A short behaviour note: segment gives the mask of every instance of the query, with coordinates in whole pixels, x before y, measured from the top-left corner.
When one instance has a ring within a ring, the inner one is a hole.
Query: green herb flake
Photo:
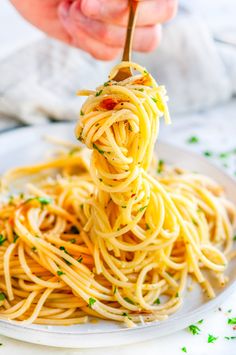
[[[230,153],[228,152],[223,152],[219,154],[219,158],[224,159],[229,157]]]
[[[229,318],[228,320],[228,324],[233,325],[235,325],[236,323],[236,317],[234,318]]]
[[[146,223],[146,230],[150,230],[150,227],[148,223]]]
[[[199,327],[195,325],[190,325],[188,328],[190,332],[194,335],[198,335],[200,332],[201,331]]]
[[[200,320],[196,323],[201,324],[205,321],[202,319]]]
[[[94,304],[95,304],[96,300],[95,299],[90,297],[89,300],[89,306],[91,309]]]
[[[225,336],[224,339],[231,340],[236,339],[236,336]]]
[[[37,249],[34,245],[31,249],[34,253]]]
[[[58,270],[57,272],[58,277],[59,276],[60,276],[66,273],[62,272],[64,271]]]
[[[208,337],[208,343],[213,343],[219,338],[214,336],[210,334],[209,334]]]
[[[4,238],[4,237],[1,233],[0,236],[0,246],[8,239]]]
[[[195,144],[199,142],[199,138],[196,136],[192,136],[187,139],[187,143],[191,144]]]
[[[147,76],[148,72],[146,69],[144,70],[143,71]]]
[[[213,153],[209,151],[204,151],[203,154],[205,157],[212,157]]]
[[[137,211],[142,212],[149,206],[147,205],[144,206],[138,209],[140,210]]]
[[[156,103],[157,103],[157,99],[155,97],[151,97],[152,100]]]
[[[129,303],[133,305],[135,304],[130,298],[126,297],[124,297],[124,300]]]
[[[233,240],[234,241],[236,241],[236,235],[234,235]]]
[[[124,209],[128,207],[126,206],[120,206]]]
[[[113,294],[116,294],[117,290],[117,289],[116,285],[113,290]]]
[[[93,148],[97,150],[100,154],[104,155],[105,152],[98,147],[94,142],[93,144]]]
[[[82,263],[83,259],[83,257],[81,256],[76,260],[80,263]]]
[[[160,304],[161,303],[159,298],[157,298],[154,302],[154,304]]]
[[[14,234],[13,243],[17,243],[16,242],[19,237],[14,231]]]
[[[101,90],[95,93],[95,95],[96,97],[101,95],[101,94],[103,90]]]
[[[75,244],[76,243],[76,239],[74,238],[73,238],[69,240],[71,242],[69,243]]]
[[[187,353],[187,351],[186,347],[182,347],[181,350],[183,352]]]
[[[161,159],[161,160],[158,161],[158,163],[157,172],[160,174],[163,170],[164,162],[165,161]]]
[[[110,81],[105,82],[104,85],[103,83],[104,87],[106,87],[110,85]]]
[[[6,297],[4,293],[2,292],[0,292],[0,301],[3,301]]]
[[[125,312],[121,314],[123,315],[122,316],[126,317],[130,320],[132,320],[126,312]]]
[[[175,296],[176,298],[179,297],[179,293],[177,292]]]
[[[84,114],[84,113],[81,109],[80,111],[80,115],[83,116]]]

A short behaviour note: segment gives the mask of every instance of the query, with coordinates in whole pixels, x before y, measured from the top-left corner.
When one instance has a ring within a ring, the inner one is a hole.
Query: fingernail
[[[87,14],[92,17],[96,17],[96,19],[98,15],[102,17],[115,17],[119,16],[128,9],[128,0],[82,0],[81,4],[81,8],[84,13]]]

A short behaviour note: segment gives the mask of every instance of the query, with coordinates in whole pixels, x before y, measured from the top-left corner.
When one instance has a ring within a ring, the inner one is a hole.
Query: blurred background
[[[170,110],[174,123],[173,127],[162,130],[161,136],[165,139],[178,144],[185,142],[190,135],[201,135],[200,143],[204,144],[201,149],[226,150],[234,146],[236,127],[236,106],[235,102],[236,84],[236,0],[180,0],[178,13],[175,18],[163,26],[163,36],[161,44],[152,54],[134,54],[133,59],[148,68],[159,83],[166,86],[170,100]],[[88,54],[78,49],[72,48],[49,38],[25,21],[16,11],[9,1],[1,0],[0,23],[0,130],[28,124],[41,124],[50,121],[76,119],[80,107],[81,99],[75,96],[76,90],[80,88],[93,88],[100,83],[105,81],[109,70],[115,62],[104,62],[95,60]],[[236,171],[236,166],[231,169]]]

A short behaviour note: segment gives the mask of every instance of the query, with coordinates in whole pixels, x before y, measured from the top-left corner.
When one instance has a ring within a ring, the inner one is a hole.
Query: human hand
[[[93,57],[103,60],[110,60],[115,58],[122,51],[124,44],[129,11],[128,0],[30,0],[26,1],[18,0],[10,0],[17,9],[27,20],[50,36],[82,49],[90,53]],[[152,51],[158,44],[161,38],[161,24],[169,20],[175,15],[177,7],[177,0],[139,0],[140,2],[137,22],[134,37],[133,49],[137,51],[146,52]]]

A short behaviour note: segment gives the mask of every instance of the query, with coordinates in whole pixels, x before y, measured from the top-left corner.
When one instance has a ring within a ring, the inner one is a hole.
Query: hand
[[[29,0],[25,1],[19,0],[10,0],[17,9],[27,20],[50,36],[82,49],[90,53],[93,57],[103,60],[111,60],[121,53],[124,45],[129,9],[127,0]],[[133,49],[138,51],[145,52],[151,51],[159,44],[161,37],[161,24],[169,20],[175,15],[177,7],[177,0],[140,0],[137,24],[135,31]]]

